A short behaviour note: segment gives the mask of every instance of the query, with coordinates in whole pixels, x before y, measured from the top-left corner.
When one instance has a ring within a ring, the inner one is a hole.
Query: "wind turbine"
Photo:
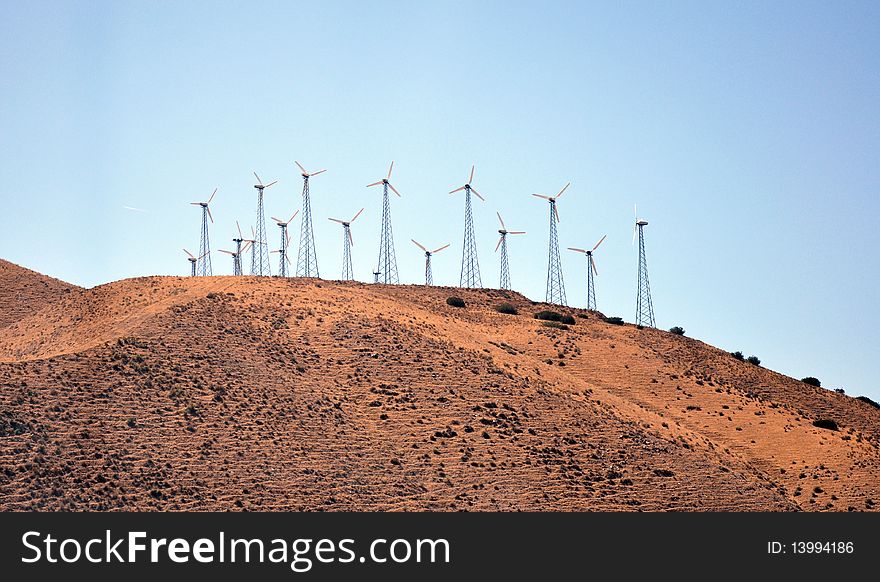
[[[376,270],[372,272],[374,279],[373,283],[376,284],[378,284],[378,279],[381,272],[377,270]]]
[[[501,250],[500,289],[505,289],[509,290],[511,288],[509,272],[509,266],[507,244],[507,235],[510,234],[514,235],[525,234],[525,231],[508,231],[502,218],[499,212],[496,212],[502,228],[498,230],[500,237],[495,250],[496,253],[500,246]]]
[[[315,245],[310,204],[309,182],[311,177],[318,175],[326,171],[325,169],[309,173],[297,160],[295,163],[301,171],[304,183],[302,195],[303,203],[302,207],[303,215],[301,222],[301,233],[298,252],[298,258],[296,272],[296,277],[320,277],[319,273],[316,255]]]
[[[268,253],[268,244],[266,230],[263,201],[264,199],[264,190],[277,183],[277,179],[268,184],[264,184],[256,172],[253,172],[258,183],[253,186],[258,192],[258,198],[257,217],[254,248],[255,258],[252,265],[256,269],[253,269],[251,275],[271,276],[271,271]]]
[[[353,218],[348,221],[344,221],[336,218],[329,218],[329,220],[339,223],[343,226],[343,263],[342,280],[353,280],[353,273],[351,251],[351,247],[354,244],[350,229],[350,226],[360,215],[364,211],[364,207],[357,212]]]
[[[191,268],[191,276],[196,277],[196,266],[198,258],[191,253],[186,249],[182,250],[187,254],[188,258]]]
[[[253,239],[241,239],[250,247],[251,253],[251,275],[254,275],[257,269],[256,260],[256,247],[255,243],[256,241],[254,228],[251,226],[252,235]]]
[[[234,263],[234,274],[239,276],[243,274],[241,266],[241,254],[247,249],[243,249],[242,244],[244,241],[243,237],[238,220],[236,220],[236,225],[238,233],[238,238],[233,238],[232,241],[236,244],[236,249],[235,254],[237,255],[237,259]]]
[[[202,218],[199,256],[197,266],[197,271],[200,276],[208,276],[212,275],[208,226],[208,220],[213,221],[209,206],[218,189],[216,187],[206,202],[193,202],[190,204],[202,207]]]
[[[241,251],[230,251],[219,249],[219,253],[220,252],[231,255],[233,259],[233,275],[237,276],[241,274],[241,268],[240,253]]]
[[[368,187],[383,185],[383,205],[381,222],[378,267],[382,269],[385,284],[399,284],[393,237],[389,196],[389,188],[400,197],[399,193],[390,182],[394,161],[392,161],[386,177],[381,180],[368,185]]]
[[[288,225],[295,217],[299,211],[298,209],[286,222],[274,217],[270,217],[277,223],[281,230],[281,246],[279,250],[281,254],[280,260],[279,275],[282,277],[288,277],[287,266],[290,262],[288,256],[289,240]]]
[[[639,246],[638,283],[636,318],[636,322],[638,326],[656,327],[648,275],[645,249],[644,228],[649,222],[638,217],[637,206],[634,204],[634,216],[633,245],[638,232]]]
[[[432,286],[433,282],[431,260],[432,255],[447,248],[451,244],[447,244],[437,249],[430,251],[413,239],[411,239],[413,243],[421,249],[425,254],[425,286]]]
[[[545,302],[561,305],[567,305],[559,251],[556,225],[560,220],[556,203],[570,185],[570,181],[562,188],[558,194],[552,197],[540,194],[533,194],[533,196],[547,200],[550,205],[550,229],[547,285],[545,298]]]
[[[601,238],[591,250],[579,249],[581,248],[568,247],[568,249],[577,252],[584,253],[587,258],[587,309],[596,311],[595,285],[593,276],[598,274],[593,257],[593,254],[605,239],[607,235]]]
[[[452,194],[463,190],[465,194],[465,218],[464,237],[460,283],[460,287],[471,287],[482,288],[481,282],[473,222],[471,198],[471,192],[481,200],[486,201],[471,185],[474,177],[475,166],[473,165],[467,182],[462,186],[449,192]]]

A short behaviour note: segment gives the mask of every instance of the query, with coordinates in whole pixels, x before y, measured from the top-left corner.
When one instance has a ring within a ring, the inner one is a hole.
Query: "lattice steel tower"
[[[481,200],[486,201],[471,185],[476,167],[472,166],[469,178],[466,184],[449,192],[452,194],[463,190],[465,194],[465,219],[462,261],[460,279],[460,287],[482,288],[473,221],[471,197],[471,192]]]
[[[516,235],[526,233],[523,231],[508,231],[502,218],[500,213],[496,212],[502,228],[498,230],[500,237],[495,250],[497,252],[500,246],[501,250],[500,283],[499,288],[509,290],[511,287],[509,271],[509,263],[507,245],[507,235],[511,234]]]
[[[298,253],[296,277],[320,277],[317,262],[310,204],[309,178],[327,171],[323,169],[316,172],[309,173],[299,162],[295,162],[300,169],[304,181],[302,197],[302,208],[301,229]]]
[[[279,275],[285,278],[289,276],[288,268],[288,264],[290,264],[289,253],[289,238],[288,225],[295,217],[299,212],[297,209],[288,220],[284,221],[275,217],[271,217],[280,228],[281,234],[281,241],[279,250],[277,251],[280,255],[279,271]]]
[[[559,249],[557,233],[557,224],[559,220],[559,215],[556,203],[570,185],[568,182],[555,197],[550,197],[539,194],[532,194],[534,196],[548,200],[550,206],[549,219],[550,228],[549,241],[548,271],[545,302],[560,305],[567,305]]]
[[[218,189],[216,187],[208,200],[204,202],[192,202],[191,205],[196,205],[201,207],[202,213],[199,255],[197,259],[196,272],[199,276],[212,276],[212,271],[208,223],[209,218],[212,224],[213,220],[209,206]]]
[[[196,277],[196,267],[198,258],[191,253],[186,249],[182,249],[186,254],[188,258],[188,262],[190,263],[191,271],[191,276]]]
[[[239,234],[238,238],[234,238],[232,239],[236,246],[234,265],[234,276],[242,276],[242,270],[241,255],[244,249],[242,245],[244,241],[238,221],[236,221],[237,229]]]
[[[264,190],[278,182],[277,180],[264,185],[258,175],[254,172],[258,182],[254,187],[258,192],[257,216],[253,254],[252,268],[251,275],[264,276],[271,276],[270,262],[264,211]]]
[[[424,252],[425,256],[425,286],[433,286],[433,279],[431,263],[431,259],[434,254],[448,248],[450,244],[445,245],[432,251],[430,251],[413,239],[410,240]]]
[[[392,228],[389,194],[389,188],[400,197],[399,193],[390,182],[394,161],[392,161],[386,177],[379,181],[366,185],[370,187],[383,185],[383,205],[381,219],[379,249],[378,268],[383,276],[383,284],[398,284],[399,282]]]
[[[638,230],[639,250],[638,281],[638,288],[636,314],[636,321],[637,325],[648,327],[656,327],[652,302],[648,275],[645,248],[645,244],[643,228],[649,223],[645,220],[637,219],[634,227]]]
[[[585,254],[587,261],[587,304],[586,309],[596,311],[596,302],[595,291],[594,274],[598,275],[593,256],[593,254],[605,239],[607,235],[601,238],[591,250],[569,247],[570,250]]]
[[[341,280],[353,280],[353,273],[351,248],[353,244],[353,239],[350,228],[351,224],[363,212],[364,208],[361,208],[351,220],[346,221],[334,218],[329,218],[329,220],[336,222],[342,225],[343,229],[343,246],[342,273]],[[376,276],[377,280],[373,282],[378,282],[378,276]]]

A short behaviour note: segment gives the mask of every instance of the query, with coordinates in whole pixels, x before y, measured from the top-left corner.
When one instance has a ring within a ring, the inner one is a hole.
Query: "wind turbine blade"
[[[235,253],[226,250],[220,249],[218,249],[219,251],[220,252],[235,256],[234,255]]]
[[[526,234],[526,231],[508,231],[507,235],[508,234],[513,235]]]
[[[485,201],[485,200],[476,190],[471,187],[470,190],[471,192],[477,196],[480,200]]]
[[[199,202],[192,202],[189,204],[194,205],[201,205],[201,203]]]
[[[248,240],[242,248],[241,251],[243,253],[247,251],[251,245],[251,242],[249,241]]]
[[[389,181],[388,185],[396,195],[397,193],[398,197],[401,197],[400,193],[396,190],[396,189]]]
[[[215,188],[208,200],[207,203],[208,205],[212,201],[218,190],[218,188]]]
[[[390,180],[392,173],[394,163],[393,159],[390,165],[389,170],[387,175],[386,180]]]
[[[461,187],[449,192],[449,194],[452,194],[465,189],[465,186],[463,186]]]
[[[257,174],[255,171],[253,173],[255,176],[257,180],[259,185],[262,186],[263,184],[261,179]]]
[[[297,161],[295,161],[295,163],[299,168],[303,174],[308,175],[308,173],[306,169]]]
[[[270,183],[264,186],[264,189],[270,187],[278,182],[278,180],[275,180]]]
[[[345,222],[339,219],[333,218],[329,218],[327,219],[341,224],[345,224],[343,223]]]
[[[411,239],[412,242],[421,249],[425,252],[428,252],[426,248],[419,243],[413,239]]]
[[[496,212],[496,214],[502,227],[502,229],[506,230],[506,227],[502,218],[499,212]]]
[[[555,204],[552,205],[552,206],[557,222],[560,222],[560,217],[558,211],[557,205]]]
[[[496,245],[495,252],[497,252],[504,238],[504,235],[501,235]]]
[[[210,219],[212,224],[214,223],[214,221],[209,207],[207,205],[205,208]]]
[[[637,227],[635,223],[633,225],[633,231],[631,245],[632,247],[634,244],[636,235],[636,231]]]
[[[351,245],[354,246],[352,234],[350,229],[348,229],[347,233]]]
[[[310,177],[315,176],[319,174],[323,173],[327,171],[326,169],[322,169],[309,175]]]
[[[585,250],[580,248],[568,247],[568,250],[571,250],[577,252],[584,253],[588,252]]]
[[[592,251],[595,251],[601,244],[605,239],[607,236],[608,235],[604,235],[596,244],[593,248]]]
[[[357,213],[349,222],[352,223],[359,217],[362,212],[363,212],[364,208],[361,208]]]
[[[208,252],[206,252],[198,258],[199,260],[203,258],[209,254],[209,250]]]
[[[380,180],[380,181],[375,182],[367,185],[366,187],[370,187],[379,185],[383,184],[383,181]]]
[[[591,265],[595,275],[598,275],[598,272],[595,265],[595,262],[592,256],[589,257],[590,263]]]
[[[286,254],[285,257],[286,260],[289,265],[292,265],[291,259],[290,259],[289,255]]]
[[[551,198],[545,195],[537,194],[532,194],[532,196],[548,200]]]
[[[293,213],[293,214],[287,222],[288,224],[293,221],[294,218],[298,215],[299,209],[298,210]]]
[[[240,239],[243,239],[243,237],[238,220],[236,220],[236,224]]]
[[[195,259],[196,257],[186,249],[184,247],[183,251],[190,257]]]
[[[475,165],[472,165],[472,167],[468,181],[468,184],[470,184],[473,180],[475,169]]]
[[[433,254],[441,251],[449,247],[450,245],[451,244],[447,244],[433,251],[431,251],[432,253]]]
[[[252,236],[255,237],[255,231],[253,226],[251,226]]]
[[[277,223],[282,223],[282,220],[279,219],[275,217],[270,217],[271,219]]]
[[[570,182],[568,182],[560,191],[555,197],[557,199],[567,190],[570,185]]]

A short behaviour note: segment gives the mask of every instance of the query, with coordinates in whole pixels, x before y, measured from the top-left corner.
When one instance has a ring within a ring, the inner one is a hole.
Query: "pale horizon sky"
[[[381,178],[395,159],[393,182],[403,196],[391,201],[400,282],[421,283],[425,256],[409,239],[433,248],[452,243],[432,260],[436,284],[457,285],[461,258],[463,199],[447,192],[463,183],[476,164],[474,214],[483,286],[498,285],[497,210],[510,228],[528,233],[510,240],[512,286],[534,300],[544,300],[547,254],[547,204],[530,193],[555,194],[568,180],[573,183],[559,203],[559,234],[568,304],[585,306],[585,260],[564,247],[591,247],[603,234],[609,236],[596,255],[598,309],[634,321],[637,254],[631,243],[634,202],[646,220],[647,256],[658,328],[682,325],[689,335],[728,350],[758,355],[767,367],[795,377],[817,376],[825,386],[880,400],[877,230],[880,178],[880,5],[870,2],[321,2],[48,2],[8,3],[0,27],[0,182],[5,218],[0,234],[0,258],[87,287],[127,277],[189,274],[183,247],[197,251],[200,214],[189,202],[204,199],[217,187],[211,230],[214,274],[231,274],[231,259],[215,249],[231,249],[236,218],[248,229],[255,219],[253,172],[280,183],[266,191],[266,216],[288,216],[300,207],[301,179],[293,162],[329,170],[311,181],[312,207],[321,277],[337,278],[341,269],[341,228],[326,219],[364,213],[353,225],[355,278],[369,283],[377,259],[381,190],[364,186]],[[270,245],[276,249],[279,228],[267,221]],[[290,225],[295,254],[300,218]]]

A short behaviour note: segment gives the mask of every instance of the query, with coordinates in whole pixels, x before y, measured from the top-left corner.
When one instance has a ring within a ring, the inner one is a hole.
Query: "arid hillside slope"
[[[186,278],[154,277],[126,280],[62,296],[39,311],[16,319],[0,333],[0,509],[346,510],[871,510],[880,496],[880,410],[858,400],[808,385],[744,362],[699,341],[651,329],[610,325],[596,313],[565,309],[577,322],[564,330],[544,326],[532,314],[547,307],[503,291],[370,285],[300,279],[237,277]],[[502,314],[493,308],[503,301],[517,306],[518,315]],[[840,427],[835,431],[812,426],[816,419],[833,419]],[[445,304],[451,294],[465,299],[464,309]]]
[[[48,304],[53,302],[80,288],[70,284],[41,274],[1,259],[0,260],[0,329],[13,322],[38,311]]]

